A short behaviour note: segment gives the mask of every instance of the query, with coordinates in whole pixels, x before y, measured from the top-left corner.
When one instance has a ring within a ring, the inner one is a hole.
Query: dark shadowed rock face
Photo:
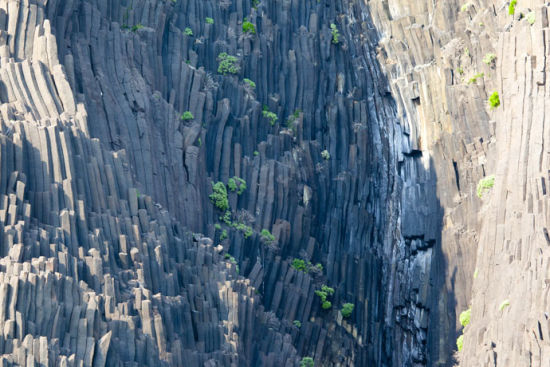
[[[8,365],[121,366],[298,366],[303,357],[313,357],[316,366],[451,366],[459,327],[456,316],[472,302],[472,275],[475,270],[481,201],[474,195],[476,182],[494,168],[486,154],[494,144],[495,127],[486,111],[486,87],[466,84],[454,72],[499,74],[494,65],[480,62],[486,52],[494,52],[497,24],[504,22],[486,3],[460,13],[461,4],[453,0],[433,9],[432,2],[337,0],[0,0],[0,358]],[[479,26],[474,10],[486,16],[487,31]],[[348,318],[340,311],[347,302],[354,305]],[[482,227],[483,236],[492,238],[491,228]],[[488,89],[498,84],[487,80]]]

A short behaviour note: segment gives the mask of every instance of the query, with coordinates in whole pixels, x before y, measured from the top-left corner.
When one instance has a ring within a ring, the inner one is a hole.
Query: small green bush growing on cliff
[[[345,303],[342,308],[341,311],[342,316],[345,318],[346,318],[350,317],[354,309],[354,304],[350,303]]]
[[[535,16],[535,12],[531,11],[526,16],[526,18],[529,24],[532,25],[533,25],[536,19]]]
[[[240,195],[245,191],[247,187],[246,182],[245,180],[236,176],[233,176],[235,177],[229,179],[227,185],[230,190],[234,192],[237,191],[237,194]]]
[[[186,121],[195,119],[194,118],[194,116],[190,111],[186,111],[182,114],[181,119],[181,120]]]
[[[471,313],[471,308],[468,309],[462,312],[461,313],[459,316],[459,320],[462,326],[465,327],[470,323]]]
[[[187,27],[184,29],[184,33],[185,35],[190,37],[193,36],[193,30],[192,32],[191,28]]]
[[[217,70],[219,74],[225,75],[229,73],[232,74],[237,74],[241,68],[236,64],[238,59],[234,56],[230,55],[225,52],[221,52],[218,56],[219,65]]]
[[[243,81],[244,82],[252,89],[255,89],[256,87],[256,83],[251,80],[247,78],[244,78]]]
[[[463,346],[463,335],[460,335],[457,339],[456,343],[458,351],[460,352],[462,350]]]
[[[493,92],[489,98],[489,104],[491,108],[491,109],[498,108],[496,107],[500,106],[500,101],[499,94],[496,90],[495,92]]]
[[[230,207],[228,202],[226,186],[223,182],[218,182],[216,183],[212,182],[212,187],[213,193],[209,197],[214,205],[220,210],[225,211]]]
[[[260,233],[261,239],[264,243],[269,244],[273,243],[275,241],[275,237],[271,234],[269,230],[265,229],[261,229],[263,230]]]
[[[303,357],[301,361],[300,362],[300,367],[314,367],[314,362],[313,358],[309,357]]]
[[[334,44],[338,44],[340,35],[337,26],[333,23],[331,23],[330,28],[331,28],[332,38],[332,43]]]
[[[330,160],[330,153],[326,149],[321,152],[321,157],[326,160]]]
[[[221,237],[220,235],[220,240],[222,241],[226,239],[227,237],[228,239],[228,234],[226,229],[225,228],[222,232]]]
[[[330,309],[332,307],[332,303],[326,299],[328,296],[332,296],[334,293],[334,289],[325,285],[322,285],[321,290],[319,290],[315,291],[315,294],[321,298],[321,307],[326,310],[326,309]]]
[[[293,323],[294,326],[298,328],[301,328],[301,322],[298,320],[294,320]]]
[[[269,120],[271,125],[274,126],[275,124],[278,120],[278,116],[274,113],[270,111],[269,110],[268,106],[264,105],[263,108],[262,115]]]
[[[484,77],[484,73],[477,73],[468,80],[468,84],[476,83],[479,78],[483,78]]]
[[[305,260],[300,259],[296,259],[296,258],[292,261],[291,265],[295,270],[299,271],[306,272],[307,269]]]
[[[507,307],[510,305],[510,301],[508,299],[504,300],[501,304],[500,303],[499,310],[502,311]]]
[[[143,25],[139,23],[140,24],[137,24],[133,26],[132,25],[131,31],[134,32],[138,31],[138,30],[143,28]]]
[[[508,11],[509,15],[514,15],[515,13],[515,7],[517,3],[517,0],[511,0],[510,5],[509,3]]]
[[[492,53],[487,53],[482,60],[484,63],[488,65],[492,65],[494,62],[496,58],[496,54]]]
[[[460,11],[463,12],[467,11],[470,6],[473,5],[471,2],[469,2],[465,4],[461,6],[461,7]]]
[[[494,174],[481,179],[478,183],[476,192],[478,197],[481,198],[483,194],[494,186],[495,178]]]
[[[214,22],[213,18],[208,17],[207,16],[205,20],[207,24],[214,24]]]
[[[245,18],[242,25],[242,29],[243,33],[254,34],[256,34],[256,29],[253,23],[250,22],[245,19],[247,18]]]

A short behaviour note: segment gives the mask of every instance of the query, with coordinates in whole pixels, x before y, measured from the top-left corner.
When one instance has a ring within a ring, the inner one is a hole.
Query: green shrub
[[[342,316],[345,318],[346,318],[350,317],[354,309],[354,304],[350,303],[345,303],[342,308],[341,311]]]
[[[206,18],[206,23],[209,24],[214,24],[214,22],[213,18],[207,17]]]
[[[245,239],[249,238],[254,232],[252,228],[249,226],[248,226],[241,222],[236,223],[235,221],[233,224],[232,222],[233,227],[242,232],[244,236]]]
[[[315,294],[321,298],[321,305],[323,309],[330,309],[332,305],[330,301],[326,300],[328,296],[332,296],[334,293],[334,289],[325,285],[322,285],[321,290],[319,290],[315,291]]]
[[[307,269],[305,260],[300,259],[296,259],[296,258],[292,260],[291,266],[298,271],[301,271],[306,272]]]
[[[489,104],[491,107],[491,109],[493,109],[499,106],[500,106],[500,101],[499,94],[496,90],[495,92],[493,92],[489,98]]]
[[[231,213],[230,211],[226,211],[223,217],[220,217],[220,221],[221,219],[225,224],[230,225],[232,225],[231,218]]]
[[[462,312],[461,313],[459,316],[459,320],[462,326],[465,327],[470,323],[471,313],[471,308],[468,309]]]
[[[509,3],[508,11],[509,15],[514,15],[515,13],[515,7],[517,3],[517,0],[511,0],[510,5]]]
[[[458,351],[460,352],[462,350],[463,346],[463,335],[460,335],[457,339],[456,343]]]
[[[321,157],[326,160],[329,160],[330,158],[330,153],[326,149],[321,152]]]
[[[463,12],[467,11],[468,9],[472,4],[473,3],[469,2],[465,4],[461,6],[461,7],[460,11]]]
[[[238,60],[235,56],[229,55],[225,52],[223,52],[218,55],[219,66],[218,64],[218,73],[225,75],[229,73],[232,74],[236,74],[240,71],[240,67],[236,64]]]
[[[225,228],[222,232],[221,237],[220,235],[220,240],[222,241],[226,239],[227,237],[228,239],[228,234],[226,229]]]
[[[246,17],[244,21],[243,20],[242,29],[243,33],[256,34],[256,30],[254,24],[246,20]]]
[[[181,120],[186,121],[195,119],[194,118],[194,116],[190,111],[186,111],[182,114],[181,119]]]
[[[301,328],[301,322],[298,320],[294,320],[293,323],[294,326],[298,328]]]
[[[472,77],[469,79],[468,84],[476,83],[479,78],[483,78],[484,77],[484,73],[478,73],[476,74]]]
[[[464,71],[462,67],[458,67],[457,70],[460,75],[463,75],[464,73]]]
[[[263,107],[263,111],[262,112],[263,116],[269,120],[270,120],[270,124],[273,126],[278,120],[278,116],[274,113],[270,111],[269,110],[268,106],[264,105]]]
[[[227,191],[224,182],[218,182],[216,183],[212,182],[212,187],[213,193],[209,197],[215,206],[222,211],[226,211],[229,207],[227,195]]]
[[[504,300],[501,304],[500,303],[499,310],[502,311],[507,307],[510,305],[510,301],[508,299]]]
[[[190,37],[193,36],[193,30],[192,32],[191,28],[187,27],[184,29],[184,33],[185,35]]]
[[[533,25],[536,19],[535,16],[535,12],[531,11],[526,16],[526,18],[529,24],[532,25]]]
[[[260,231],[260,234],[262,241],[268,244],[270,244],[274,242],[275,241],[275,237],[271,234],[269,230],[265,229],[262,229],[261,233]]]
[[[482,60],[485,64],[490,65],[493,63],[496,58],[496,54],[492,53],[487,53]]]
[[[258,4],[259,6],[260,1],[258,0],[252,0],[252,7],[255,9],[257,9]]]
[[[255,89],[256,87],[256,83],[251,80],[247,78],[244,78],[243,81],[244,82],[252,89]]]
[[[258,156],[259,154],[259,153],[257,150],[253,152],[254,157],[255,156]]]
[[[476,192],[478,197],[481,198],[483,194],[494,186],[495,178],[494,174],[481,179],[478,183]]]
[[[133,26],[132,25],[131,31],[134,32],[138,31],[138,30],[143,28],[143,25],[141,24],[137,24]]]
[[[333,23],[331,23],[330,28],[331,28],[332,38],[332,43],[334,44],[338,44],[340,35],[337,26]]]
[[[228,187],[230,191],[235,191],[237,190],[237,186],[236,182],[234,178],[230,178],[228,181],[227,187]]]
[[[312,358],[310,357],[303,357],[301,361],[300,362],[300,367],[314,367],[314,362]]]

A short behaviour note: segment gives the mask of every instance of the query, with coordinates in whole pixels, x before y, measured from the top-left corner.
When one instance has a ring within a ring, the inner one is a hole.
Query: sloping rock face
[[[545,196],[547,188],[544,115],[547,12],[535,4],[518,4],[515,17],[508,14],[508,6],[489,2],[370,0],[307,1],[299,0],[0,0],[0,358],[5,365],[115,366],[296,366],[306,357],[313,357],[316,366],[387,366],[524,365],[547,361],[546,262]],[[495,188],[476,196],[477,181],[495,173]],[[471,323],[462,331],[457,314],[472,305]],[[499,91],[502,105],[490,111],[486,100],[493,91]],[[456,338],[463,333],[464,350],[454,357]],[[346,302],[355,305],[348,318],[339,311]]]

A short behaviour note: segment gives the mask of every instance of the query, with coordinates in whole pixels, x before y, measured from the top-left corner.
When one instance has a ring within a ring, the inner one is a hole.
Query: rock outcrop
[[[293,366],[310,356],[317,366],[430,366],[529,365],[548,362],[546,296],[546,254],[549,240],[544,199],[548,186],[545,124],[547,8],[533,2],[517,4],[513,17],[508,5],[487,1],[460,3],[455,0],[413,3],[407,0],[333,1],[272,0],[0,0],[0,360],[6,365],[113,366]],[[477,194],[478,181],[495,174],[495,187]],[[457,315],[471,306],[471,323],[463,329]],[[491,110],[486,101],[497,90],[501,105]],[[457,338],[462,334],[464,348],[455,355]],[[340,311],[346,303],[354,305],[349,315]]]

